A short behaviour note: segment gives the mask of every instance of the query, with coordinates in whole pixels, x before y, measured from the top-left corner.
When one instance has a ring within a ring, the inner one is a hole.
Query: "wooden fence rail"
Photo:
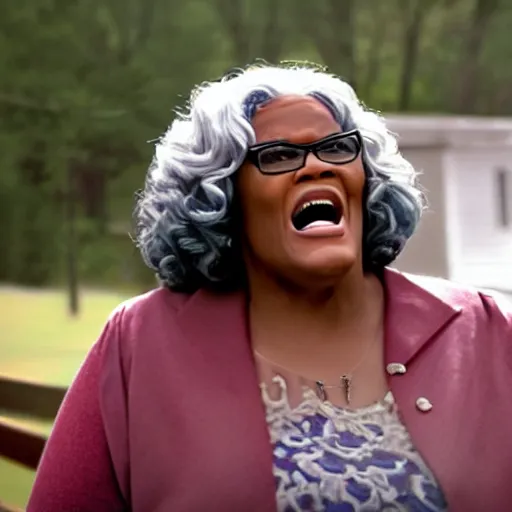
[[[23,512],[23,510],[22,509],[10,506],[8,506],[0,501],[0,512]]]
[[[46,436],[28,430],[11,424],[0,419],[0,455],[32,469],[36,469],[46,442]]]
[[[0,413],[5,419],[0,419],[0,456],[10,459],[30,469],[36,470],[46,442],[46,436],[18,425],[11,419],[19,416],[33,420],[39,420],[46,421],[54,419],[66,392],[67,388],[39,384],[31,382],[18,380],[0,376]],[[3,503],[0,496],[0,512],[21,512],[20,510],[9,506]]]
[[[65,394],[66,388],[48,385],[39,384],[27,381],[17,380],[0,376],[0,409],[8,411],[12,413],[19,413],[40,419],[54,419]]]

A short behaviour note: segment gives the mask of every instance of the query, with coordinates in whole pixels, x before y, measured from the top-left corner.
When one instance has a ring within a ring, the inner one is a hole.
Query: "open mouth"
[[[340,224],[343,216],[342,205],[340,201],[336,196],[331,198],[318,198],[304,201],[300,203],[292,215],[292,224],[297,231],[303,231],[317,227],[334,226]]]

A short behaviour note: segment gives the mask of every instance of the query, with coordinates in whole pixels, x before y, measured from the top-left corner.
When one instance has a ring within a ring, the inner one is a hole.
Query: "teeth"
[[[330,205],[334,207],[334,203],[330,200],[324,199],[320,199],[322,200],[317,200],[309,201],[305,203],[297,210],[296,214],[297,214],[303,211],[307,208],[314,205]]]

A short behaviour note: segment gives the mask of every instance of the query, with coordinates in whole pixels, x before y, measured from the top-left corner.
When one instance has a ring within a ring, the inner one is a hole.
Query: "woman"
[[[320,70],[302,66],[273,68],[259,65],[198,88],[191,95],[190,112],[174,122],[159,143],[137,210],[138,241],[144,260],[160,276],[163,287],[123,304],[112,314],[67,394],[41,462],[28,511],[301,511],[382,510],[455,511],[508,510],[512,497],[509,481],[512,470],[512,313],[490,296],[433,278],[407,276],[387,268],[414,232],[424,205],[412,166],[398,153],[396,141],[377,114],[364,109],[348,84]]]

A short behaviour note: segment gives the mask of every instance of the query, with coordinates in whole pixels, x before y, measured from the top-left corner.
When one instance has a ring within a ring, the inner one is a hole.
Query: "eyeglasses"
[[[361,151],[363,142],[362,136],[357,129],[349,132],[334,134],[309,144],[294,144],[283,141],[277,141],[267,142],[251,146],[248,150],[246,158],[264,174],[276,175],[294,171],[304,167],[309,153],[313,153],[321,161],[337,165],[350,163],[358,157]]]

